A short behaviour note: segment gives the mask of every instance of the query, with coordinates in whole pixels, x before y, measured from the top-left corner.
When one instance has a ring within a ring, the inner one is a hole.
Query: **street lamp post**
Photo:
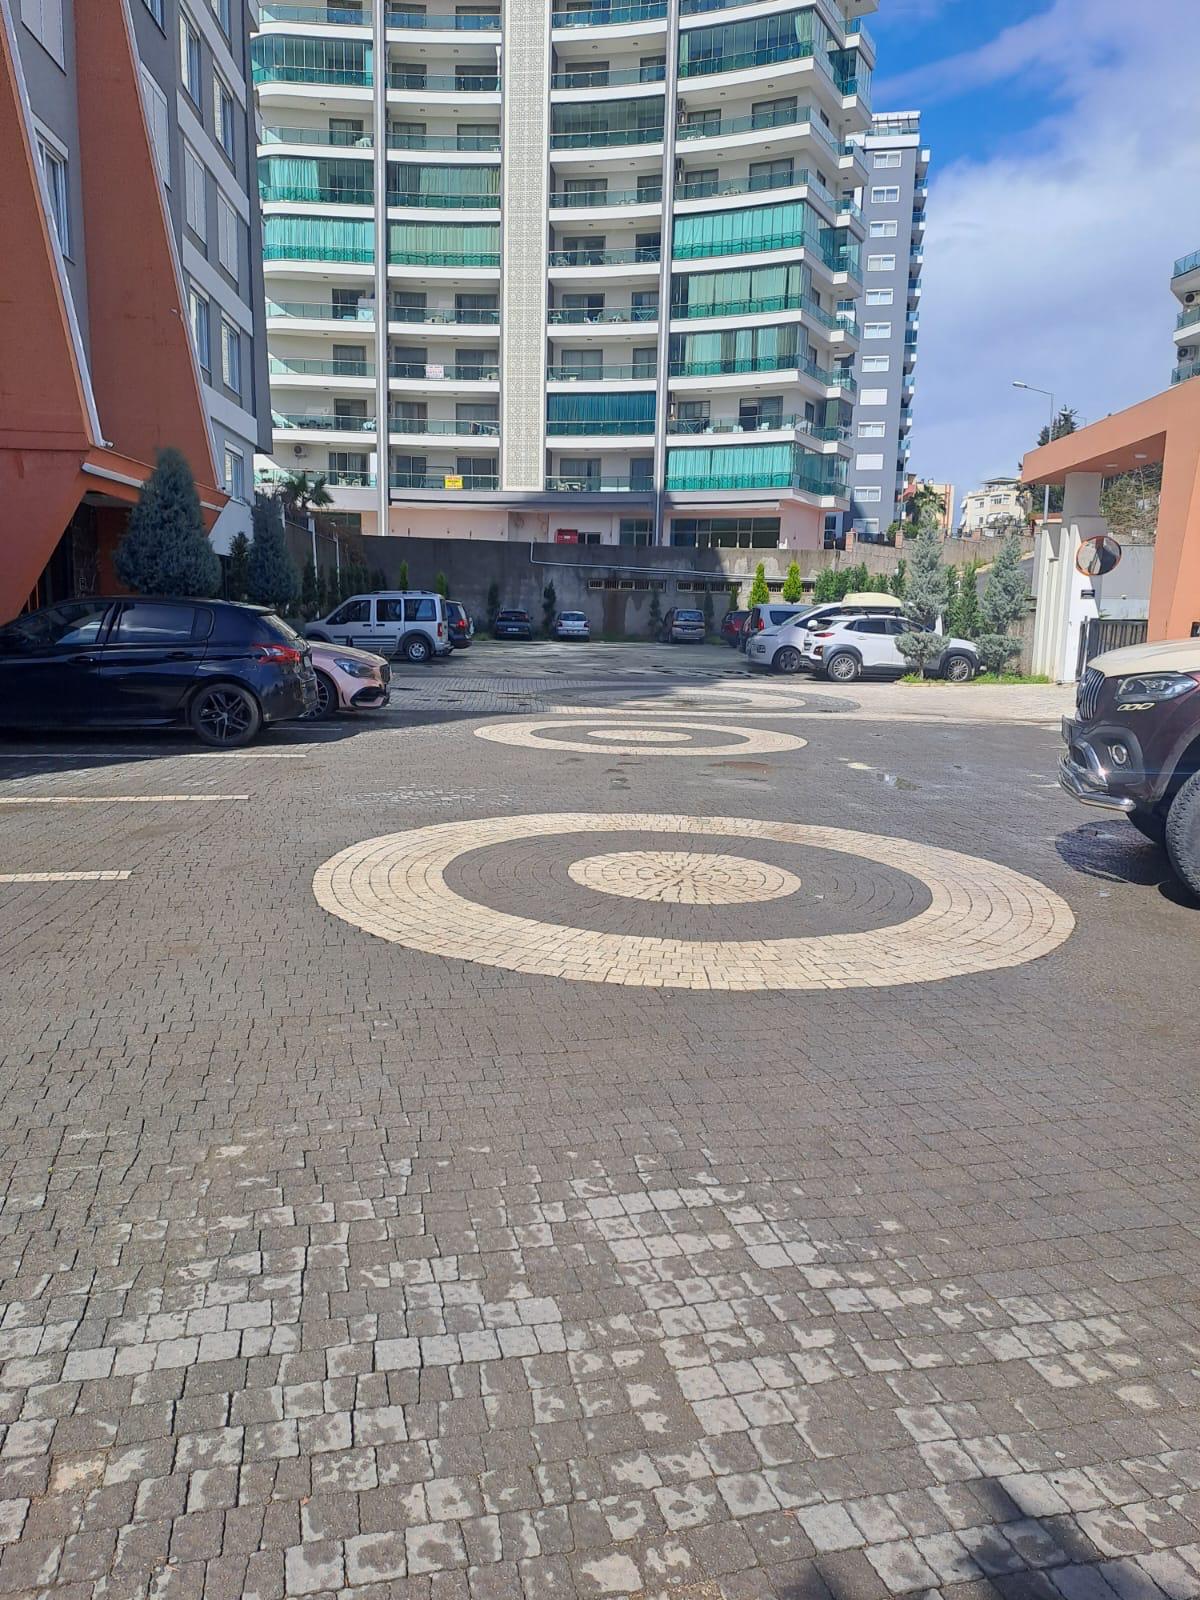
[[[1031,392],[1036,392],[1048,397],[1050,401],[1050,421],[1048,433],[1048,443],[1054,441],[1054,431],[1057,414],[1055,399],[1053,392],[1029,384],[1022,381],[1013,380],[1013,387]],[[1047,526],[1050,512],[1050,484],[1048,480],[1044,487],[1043,532]]]

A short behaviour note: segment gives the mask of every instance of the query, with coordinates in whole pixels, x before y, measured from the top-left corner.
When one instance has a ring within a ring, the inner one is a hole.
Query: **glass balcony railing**
[[[622,364],[587,367],[552,365],[547,367],[547,379],[551,381],[562,381],[587,383],[613,381],[653,381],[656,376],[656,362],[640,362],[631,364]]]
[[[404,30],[435,31],[498,31],[502,25],[499,13],[450,15],[443,13],[429,14],[400,8],[388,8],[386,20],[388,28]]]
[[[812,58],[816,51],[812,40],[794,39],[744,52],[700,57],[679,62],[679,77],[684,78],[750,69],[762,66]]]
[[[500,148],[499,133],[485,134],[431,135],[392,129],[388,135],[388,149],[430,151],[483,152],[498,152]]]
[[[268,318],[285,317],[307,320],[328,320],[367,325],[374,325],[374,303],[351,305],[333,304],[325,302],[308,302],[278,301],[268,298],[266,302],[266,314]]]
[[[677,417],[668,419],[666,431],[671,435],[692,437],[716,435],[755,435],[767,432],[801,432],[819,442],[847,442],[851,431],[845,427],[817,425],[801,415],[789,414],[777,417],[767,416],[756,418],[728,417],[681,418]]]
[[[457,324],[498,325],[500,320],[499,308],[437,308],[390,306],[389,311],[389,322],[431,325],[453,325]]]
[[[367,206],[373,206],[373,192],[369,186],[357,189],[341,185],[287,185],[262,183],[259,190],[261,203],[337,204]]]
[[[1184,276],[1200,267],[1200,249],[1175,261],[1172,274],[1173,278]]]
[[[253,81],[257,85],[275,82],[280,83],[316,84],[332,86],[371,86],[372,76],[370,68],[342,68],[324,67],[301,62],[276,61],[255,62],[253,69]]]
[[[633,492],[651,493],[654,485],[648,480],[634,480],[625,476],[591,475],[574,477],[550,475],[545,478],[545,488],[547,492],[560,493]]]
[[[606,68],[571,68],[551,73],[551,88],[556,89],[573,89],[618,86],[664,81],[665,75],[665,65],[661,63],[650,65],[616,69]]]
[[[392,360],[389,364],[389,377],[396,379],[409,379],[440,382],[495,381],[499,376],[498,363],[484,363],[460,365],[403,362]]]
[[[316,415],[272,412],[272,418],[275,429],[305,429],[360,434],[374,431],[376,426],[375,417],[360,418],[321,414]]]
[[[549,196],[550,209],[582,209],[614,206],[661,205],[662,193],[660,184],[651,188],[628,190],[591,189],[580,191],[552,192]]]
[[[471,194],[438,194],[409,191],[389,190],[387,201],[389,207],[453,210],[483,210],[500,209],[500,194],[475,193]],[[489,167],[478,170],[493,172],[497,169]]]
[[[396,471],[390,473],[390,484],[393,489],[426,490],[453,490],[482,491],[495,490],[499,487],[497,474],[457,474],[449,467],[440,472],[420,474]]]
[[[680,492],[770,489],[799,491],[820,497],[846,497],[845,485],[805,474],[796,474],[788,470],[775,471],[761,470],[734,474],[684,474],[677,471],[668,474],[667,491]]]
[[[1200,359],[1195,359],[1179,365],[1173,370],[1171,379],[1173,386],[1200,375]]]
[[[373,259],[373,251],[370,245],[337,245],[330,243],[307,244],[290,241],[279,243],[266,240],[263,246],[263,260],[321,261],[333,264],[356,263],[370,263]]]
[[[677,142],[684,142],[807,124],[836,157],[854,153],[854,147],[839,140],[810,106],[798,106],[771,111],[762,111],[746,115],[723,118],[705,114],[681,122],[677,131]]]
[[[1190,326],[1200,321],[1200,304],[1184,309],[1177,318],[1176,327],[1180,329]]]
[[[323,5],[275,3],[275,0],[264,0],[259,9],[261,22],[299,23],[305,25],[371,27],[370,13],[357,5]]]
[[[549,255],[549,265],[553,267],[590,267],[614,265],[659,263],[661,256],[661,246],[637,246],[620,249],[590,249],[550,250]]]
[[[563,324],[581,326],[618,324],[632,322],[643,323],[656,321],[658,316],[658,305],[630,306],[606,307],[601,309],[566,307],[551,307],[548,311],[548,323]]]
[[[751,175],[723,180],[705,180],[677,183],[674,196],[678,200],[707,199],[712,197],[764,192],[805,185],[810,176],[803,168],[798,171]],[[821,189],[832,205],[833,196],[821,185]]]
[[[269,370],[271,374],[283,376],[301,375],[310,376],[314,375],[344,378],[369,378],[374,376],[374,364],[366,359],[343,360],[321,359],[282,358],[272,354],[269,358]]]
[[[808,230],[793,230],[749,237],[743,240],[727,239],[698,240],[689,244],[675,245],[673,259],[681,260],[702,259],[721,256],[762,253],[771,251],[802,248],[814,252],[832,272],[846,271],[857,277],[857,266],[849,252],[838,247],[825,245],[818,234]]]
[[[374,486],[376,481],[373,474],[362,472],[333,469],[324,469],[317,467],[314,474],[322,477],[328,486],[335,487],[366,488]],[[259,470],[255,474],[256,487],[270,489],[283,482],[290,475],[280,470]]]
[[[767,356],[719,358],[715,360],[672,360],[670,364],[670,377],[705,377],[722,375],[784,371],[801,371],[824,385],[853,391],[857,388],[852,372],[842,369],[826,369],[794,352]]]
[[[664,129],[661,124],[643,127],[595,130],[576,132],[553,132],[550,137],[550,148],[555,149],[579,149],[609,146],[652,145],[662,142]]]
[[[389,70],[388,81],[389,90],[474,94],[479,93],[495,93],[499,91],[501,80],[497,74],[485,72],[462,72],[451,75],[393,69]]]
[[[389,263],[396,264],[435,267],[470,267],[499,269],[500,264],[499,252],[425,251],[398,249],[393,247],[389,254]],[[369,253],[366,260],[372,259]]]
[[[732,317],[793,310],[807,311],[818,323],[832,331],[844,326],[839,316],[828,312],[806,293],[730,300],[692,304],[681,303],[672,306],[671,314],[673,319],[704,319],[716,317]]]
[[[398,435],[447,435],[463,437],[498,438],[500,430],[499,420],[476,420],[470,421],[417,419],[394,416],[389,419],[389,432]]]
[[[555,437],[568,436],[636,436],[653,435],[655,428],[654,418],[615,419],[604,418],[591,420],[548,420],[546,424],[546,435]]]
[[[626,0],[626,3],[605,4],[583,9],[557,10],[552,13],[552,27],[557,28],[581,28],[632,23],[665,18],[667,14],[667,0]]]
[[[344,130],[263,125],[261,142],[265,145],[278,143],[311,145],[368,150],[373,149],[373,135],[369,132],[356,132]]]

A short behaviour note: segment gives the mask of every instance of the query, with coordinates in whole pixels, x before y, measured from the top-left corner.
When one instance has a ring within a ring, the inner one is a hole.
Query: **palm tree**
[[[328,490],[326,477],[322,474],[315,474],[311,479],[306,471],[297,471],[284,474],[279,483],[277,492],[286,515],[297,515],[306,519],[311,510],[324,508],[332,504],[332,496]]]

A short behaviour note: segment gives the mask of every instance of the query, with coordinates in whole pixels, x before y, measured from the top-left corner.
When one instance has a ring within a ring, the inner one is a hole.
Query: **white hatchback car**
[[[902,634],[923,631],[918,623],[904,617],[873,615],[836,618],[808,632],[801,645],[805,665],[835,682],[850,683],[864,676],[897,678],[913,670],[896,643]],[[941,639],[942,651],[928,663],[926,673],[953,682],[969,682],[980,669],[976,647],[970,641],[952,637]]]
[[[553,630],[553,637],[558,640],[590,640],[590,624],[586,615],[579,611],[564,611],[557,614]]]

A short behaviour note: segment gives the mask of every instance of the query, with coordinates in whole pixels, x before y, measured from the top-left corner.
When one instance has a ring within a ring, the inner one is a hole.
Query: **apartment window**
[[[184,168],[185,214],[187,225],[197,237],[203,240],[207,238],[206,217],[205,167],[192,149],[184,143]]]
[[[231,93],[219,75],[214,74],[213,84],[214,104],[214,126],[218,140],[226,154],[232,159],[235,153],[234,116],[234,101]]]
[[[894,302],[894,291],[891,287],[886,289],[868,289],[865,294],[865,305],[870,306],[891,306]]]
[[[715,167],[704,169],[695,169],[685,172],[682,182],[683,191],[687,198],[703,198],[716,195],[719,184],[719,169]]]
[[[855,471],[882,471],[884,462],[883,453],[864,453],[857,455],[855,463]]]
[[[790,96],[752,103],[751,116],[754,127],[759,128],[791,124],[796,120],[798,112],[797,96]],[[716,114],[719,121],[719,110]]]
[[[144,4],[159,27],[165,31],[165,15],[164,0],[144,0]]]
[[[874,170],[893,169],[901,168],[902,163],[901,152],[895,151],[893,152],[875,152],[874,157]]]
[[[221,324],[221,374],[224,385],[236,394],[241,394],[241,343],[238,329],[223,318]]]
[[[876,186],[871,189],[871,204],[899,204],[900,190],[898,185],[886,185],[884,186]]]
[[[898,236],[898,222],[894,221],[873,221],[870,225],[870,238],[894,238]]]
[[[199,34],[186,15],[181,12],[180,19],[181,67],[184,85],[189,95],[198,108],[202,105],[201,70],[201,51]]]
[[[143,64],[141,70],[147,120],[156,163],[161,181],[169,188],[171,179],[169,117],[167,99],[161,88]]]
[[[226,492],[234,499],[245,500],[245,462],[241,452],[227,445],[224,450],[224,480]]]
[[[189,312],[198,362],[205,374],[209,374],[211,369],[210,346],[210,309],[208,300],[193,287],[189,287]]]
[[[21,0],[20,12],[23,23],[34,35],[45,49],[60,66],[65,66],[62,6],[62,0]]]
[[[218,259],[221,266],[236,282],[239,276],[239,228],[236,210],[223,193],[217,189]]]
[[[852,492],[854,500],[861,504],[871,504],[882,503],[882,489],[878,486],[859,486],[854,488]]]
[[[895,270],[897,258],[894,254],[879,254],[867,256],[867,272],[890,272]]]
[[[656,81],[664,77],[665,67],[665,55],[661,53],[641,57],[639,67],[639,77],[642,82]]]
[[[887,339],[891,337],[893,324],[889,321],[869,321],[864,323],[864,339],[869,340]]]
[[[650,543],[652,532],[652,524],[649,519],[635,518],[621,518],[619,522],[619,542],[624,545],[644,546]]]
[[[888,405],[889,390],[885,388],[860,388],[858,403],[860,408],[881,407]]]
[[[232,7],[231,0],[211,0],[212,9],[217,18],[222,31],[227,38],[231,37],[232,19]]]
[[[749,168],[749,188],[751,192],[789,186],[793,180],[794,164],[791,158],[778,158],[750,163]]]
[[[859,439],[880,438],[885,436],[886,428],[884,422],[860,422],[858,426],[858,435]]]
[[[864,355],[861,359],[861,369],[863,373],[876,373],[890,371],[890,356],[884,355]]]
[[[65,154],[51,147],[44,138],[39,137],[38,142],[40,156],[49,193],[50,213],[62,254],[69,257],[71,242],[70,234],[69,183],[68,165]]]

